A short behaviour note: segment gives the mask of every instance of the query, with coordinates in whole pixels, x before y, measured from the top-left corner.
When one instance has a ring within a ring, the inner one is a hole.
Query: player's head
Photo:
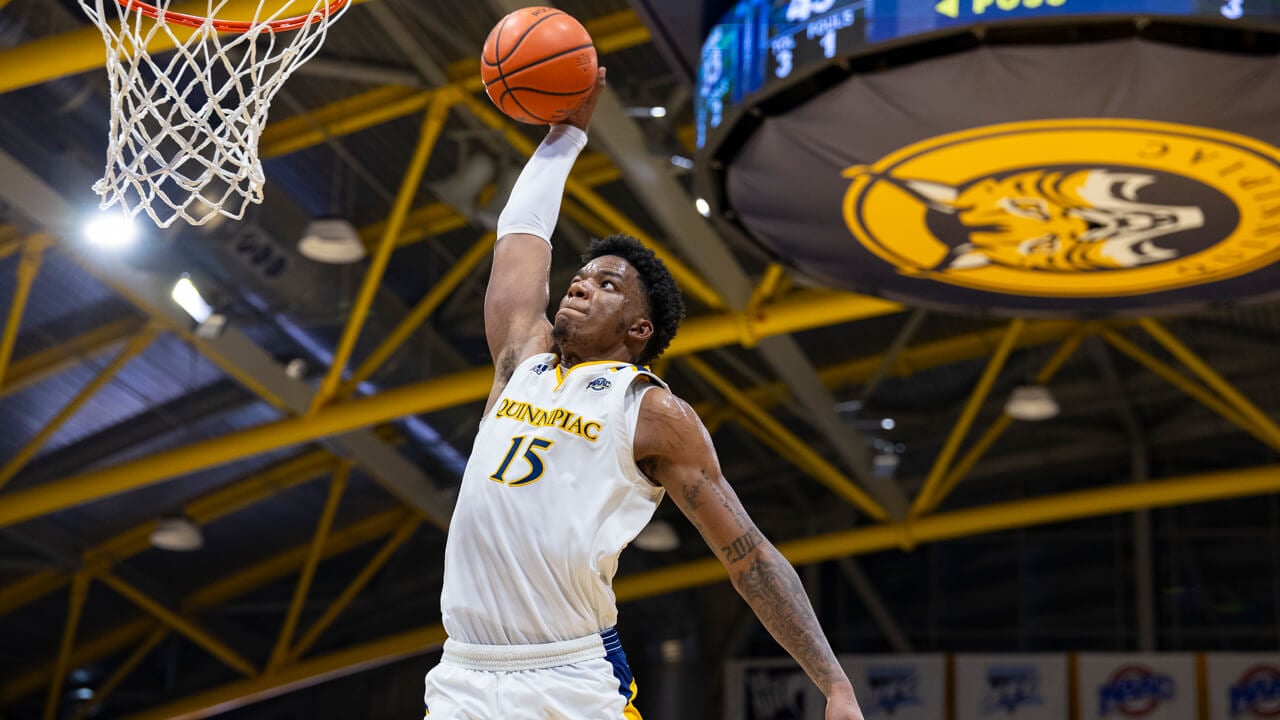
[[[553,335],[562,352],[569,351],[583,359],[590,359],[598,353],[606,353],[620,345],[625,346],[636,364],[646,364],[658,356],[669,346],[685,313],[682,296],[664,263],[636,239],[626,235],[617,234],[594,240],[582,258],[584,264],[571,282],[555,316]]]

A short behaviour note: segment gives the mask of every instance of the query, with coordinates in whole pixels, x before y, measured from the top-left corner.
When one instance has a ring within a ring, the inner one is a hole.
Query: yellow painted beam
[[[989,360],[976,386],[969,397],[932,467],[924,485],[912,506],[910,513],[914,516],[923,513],[932,503],[954,456],[986,399],[998,375],[1015,345],[1018,336],[1025,326],[1025,320],[1017,319],[1010,323],[1001,342]]]
[[[120,626],[92,638],[75,648],[71,654],[70,665],[74,667],[99,660],[121,651],[144,638],[157,624],[149,618],[143,618]],[[50,662],[15,677],[5,679],[4,685],[0,685],[0,708],[8,706],[20,699],[36,692],[45,687],[52,679],[56,670],[54,663]]]
[[[317,450],[286,460],[188,503],[182,512],[197,524],[205,525],[288,489],[315,479],[333,469],[337,461],[327,450]],[[153,520],[138,525],[84,551],[81,557],[82,567],[91,570],[105,570],[114,564],[151,548],[149,537],[157,522]],[[65,572],[45,570],[11,582],[0,589],[0,617],[66,585],[70,578]]]
[[[337,388],[381,282],[399,234],[421,184],[423,176],[455,99],[454,92],[437,92],[424,116],[418,142],[412,154],[403,178],[388,221],[386,230],[369,264],[329,369],[312,399],[307,415],[313,415],[328,402]]]
[[[58,709],[63,682],[70,667],[70,659],[79,622],[88,593],[89,577],[87,573],[78,572],[72,584],[68,614],[66,620],[52,682],[47,695],[43,716],[44,720],[54,720]]]
[[[415,533],[422,523],[416,518],[403,524],[384,544],[336,599],[332,601],[321,617],[317,619],[289,654],[289,664],[296,663],[313,645],[368,584],[401,546]]]
[[[216,657],[229,667],[245,675],[253,676],[257,674],[257,669],[246,659],[227,646],[192,620],[184,617],[160,604],[136,588],[110,573],[98,573],[96,577],[120,594],[173,630],[185,636]]]
[[[336,513],[347,484],[351,468],[349,464],[344,462],[336,470],[331,480],[328,495],[298,580],[284,622],[269,660],[266,672],[271,673],[286,659],[303,606],[307,597]]]
[[[143,319],[127,318],[99,326],[53,347],[27,355],[12,362],[0,390],[0,399],[81,363],[86,358],[93,357],[138,334],[147,323]]]
[[[310,547],[308,542],[266,559],[212,583],[184,598],[181,604],[183,617],[191,617],[206,608],[218,605],[297,571],[301,566]],[[332,557],[386,536],[407,523],[419,518],[410,509],[395,509],[371,516],[332,533],[323,550],[323,558]],[[125,649],[156,628],[157,624],[149,618],[141,618],[107,631],[91,639],[72,653],[72,665],[79,665],[95,662]],[[43,687],[52,676],[52,664],[31,671],[0,685],[0,708]]]
[[[311,417],[292,417],[223,436],[164,451],[142,458],[8,494],[0,507],[0,527],[162,481],[177,476],[277,449],[415,414],[419,414],[482,400],[492,384],[492,367],[485,366],[335,405]],[[860,296],[828,292],[808,292],[767,307],[759,318],[716,317],[690,321],[668,350],[670,357],[737,342],[745,334],[758,338],[899,311],[899,305]]]
[[[726,306],[718,294],[695,272],[669,250],[659,243],[575,176],[571,175],[566,181],[565,191],[617,232],[628,234],[640,240],[662,260],[683,292],[712,310],[723,310]],[[460,97],[461,104],[471,111],[482,123],[500,132],[510,145],[526,157],[531,156],[537,146],[489,103],[469,95]]]
[[[442,278],[434,284],[428,292],[338,389],[337,397],[344,400],[352,396],[360,384],[374,374],[391,356],[431,315],[475,269],[479,264],[489,257],[496,240],[496,234],[490,231],[476,241],[460,259],[454,263]]]
[[[137,646],[99,687],[95,688],[91,702],[84,703],[77,710],[74,716],[75,720],[81,720],[91,715],[96,714],[106,700],[115,690],[137,667],[164,638],[168,636],[168,629],[161,627],[151,633]]]
[[[24,241],[18,266],[16,270],[16,282],[11,298],[7,320],[0,337],[0,386],[3,384],[18,334],[28,298],[43,259],[43,254],[53,241],[49,235],[36,235]]]
[[[805,565],[845,557],[998,531],[1152,508],[1280,492],[1280,466],[1266,466],[1250,469],[1212,473],[1148,483],[1108,487],[926,516],[906,524],[881,524],[781,543],[778,549],[795,565]],[[127,720],[194,720],[208,717],[354,673],[435,650],[444,640],[443,628],[436,624],[298,663],[276,675],[237,682],[132,716]],[[618,601],[630,601],[728,580],[723,566],[716,558],[708,558],[618,578],[614,586]]]
[[[1179,340],[1160,323],[1151,319],[1141,319],[1138,324],[1152,337],[1163,346],[1206,384],[1215,391],[1243,416],[1257,427],[1263,434],[1274,442],[1280,442],[1280,426],[1269,416],[1255,405],[1220,374]]]
[[[339,137],[357,132],[425,109],[436,90],[417,90],[400,87],[382,87],[348,98],[310,112],[308,117],[296,117],[269,124],[262,133],[260,152],[263,157],[275,157],[323,143],[326,137]],[[591,35],[598,52],[603,55],[644,44],[651,38],[639,18],[632,10],[624,10],[586,22],[585,27]],[[464,93],[477,93],[483,89],[478,61],[464,61],[450,66],[449,75],[455,80],[451,86]],[[7,52],[0,52],[0,70],[4,67]],[[0,92],[4,92],[4,85],[0,83]]]
[[[62,77],[102,67],[106,61],[102,35],[98,28],[87,24],[79,29],[38,39],[0,52],[0,94],[50,81]],[[259,6],[259,0],[227,0],[220,8],[218,17],[230,19],[251,18]],[[203,15],[208,13],[209,4],[203,0],[192,0],[173,6],[173,10],[186,14]],[[172,48],[174,44],[162,33],[157,33],[157,39],[148,46],[149,53],[156,54]],[[178,28],[174,32],[183,40],[189,36],[190,30]],[[351,0],[355,5],[366,0]]]
[[[195,720],[225,713],[241,707],[323,683],[330,679],[373,668],[432,651],[443,644],[446,635],[440,626],[429,626],[332,653],[285,668],[275,674],[242,681],[186,698],[165,706],[130,716],[125,720]]]
[[[1154,374],[1173,385],[1209,409],[1280,453],[1280,438],[1273,437],[1239,412],[1234,407],[1174,368],[1148,353],[1116,332],[1108,329],[1101,333],[1104,339],[1118,351],[1145,367]]]
[[[470,221],[448,205],[437,202],[416,208],[411,211],[396,240],[396,246],[401,247],[412,244],[468,226]],[[620,179],[620,172],[608,157],[601,153],[586,153],[575,164],[572,174],[591,188]],[[360,228],[360,237],[367,247],[374,248],[386,231],[386,222],[382,221]],[[589,221],[573,213],[575,209],[586,214],[585,210],[566,199],[562,211],[582,224]],[[614,232],[601,224],[599,220],[594,220],[597,229],[587,229],[601,237]],[[495,190],[495,186],[490,186],[480,192],[480,197]],[[602,232],[598,228],[605,228]]]
[[[786,449],[785,456],[798,459],[798,464],[834,493],[876,520],[885,521],[888,517],[884,509],[844,474],[782,425],[767,412],[751,401],[727,379],[717,373],[701,359],[692,356],[685,359],[685,363],[740,413],[748,418]]]
[[[1003,411],[1001,416],[993,423],[946,475],[939,488],[924,510],[931,511],[939,505],[969,472],[1013,422],[1013,418]],[[1064,341],[1036,375],[1034,380],[1036,384],[1047,385],[1070,357],[1077,351],[1085,336],[1084,333],[1077,333]]]
[[[134,358],[146,350],[156,335],[156,328],[149,328],[130,340],[114,359],[87,384],[15,454],[0,468],[0,488],[4,487],[48,441],[51,437],[93,397],[105,386],[112,381],[117,373]]]
[[[905,524],[881,524],[781,543],[777,547],[793,564],[804,565],[859,554],[914,547],[923,544],[988,533],[1132,511],[1280,492],[1280,464],[1239,470],[1217,472],[1138,484],[1127,484],[990,505],[984,507],[926,515]],[[615,582],[615,593],[620,601],[644,598],[727,580],[723,566],[714,557],[623,577]]]

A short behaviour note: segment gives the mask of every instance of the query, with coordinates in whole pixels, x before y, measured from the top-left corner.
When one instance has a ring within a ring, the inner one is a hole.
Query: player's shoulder
[[[656,384],[644,394],[641,401],[639,423],[660,423],[661,425],[679,427],[699,424],[700,420],[691,405],[663,385]]]

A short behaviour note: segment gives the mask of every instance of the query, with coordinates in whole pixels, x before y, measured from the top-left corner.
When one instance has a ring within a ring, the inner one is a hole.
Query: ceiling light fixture
[[[704,217],[710,217],[711,213],[711,209],[709,203],[703,198],[700,197],[695,199],[695,207],[699,213]]]
[[[1012,418],[1024,421],[1040,421],[1052,418],[1059,414],[1060,408],[1054,396],[1046,386],[1040,385],[1021,385],[1014,389],[1005,405],[1004,412]]]
[[[151,545],[159,549],[178,552],[188,552],[201,549],[204,543],[202,533],[198,525],[185,516],[174,516],[159,519],[149,537]]]
[[[131,246],[137,240],[137,228],[131,217],[119,212],[113,212],[109,211],[100,213],[95,217],[85,223],[83,234],[86,240],[95,246],[112,249],[120,249]]]
[[[635,537],[634,544],[639,549],[651,552],[669,552],[678,548],[680,544],[680,538],[670,523],[655,518]]]
[[[300,254],[314,261],[329,264],[351,264],[366,258],[367,251],[358,231],[351,222],[343,218],[316,218],[307,227],[298,243],[297,248]]]

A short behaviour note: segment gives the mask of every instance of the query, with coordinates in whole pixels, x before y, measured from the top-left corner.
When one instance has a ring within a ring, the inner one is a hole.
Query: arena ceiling
[[[279,98],[261,145],[268,175],[267,202],[243,222],[149,234],[131,251],[113,255],[84,245],[78,224],[96,202],[89,188],[101,170],[109,105],[100,38],[71,0],[0,1],[0,293],[6,312],[0,355],[0,711],[6,717],[276,717],[404,714],[442,638],[437,601],[447,513],[491,377],[480,320],[496,193],[538,141],[538,130],[506,123],[479,93],[477,52],[489,27],[515,4],[373,0],[355,6]],[[697,213],[679,157],[691,156],[689,86],[649,41],[649,31],[623,0],[559,2],[592,31],[611,84],[567,193],[552,292],[564,285],[588,237],[621,230],[643,238],[669,259],[690,302],[690,319],[658,370],[696,406],[714,435],[726,473],[765,532],[801,565],[838,651],[1275,648],[1280,620],[1280,430],[1276,352],[1280,344],[1280,305],[1229,307],[1161,321],[994,320],[954,316],[830,290],[787,274],[755,247],[719,237]],[[628,551],[616,585],[634,664],[661,668],[664,640],[686,648],[679,662],[712,678],[724,658],[774,650],[731,594],[698,537],[669,502],[658,511],[682,540],[673,552]],[[309,220],[333,213],[356,222],[372,255],[390,258],[361,303],[370,265],[318,266],[294,249]],[[221,336],[200,338],[168,292],[185,272],[230,320]],[[1062,412],[1041,424],[1010,421],[1002,407],[1016,385],[1048,383]],[[153,549],[146,540],[159,519],[184,514],[203,528],[204,549],[185,555]],[[329,371],[353,330],[348,378]],[[420,177],[408,169],[415,147],[431,154]]]

